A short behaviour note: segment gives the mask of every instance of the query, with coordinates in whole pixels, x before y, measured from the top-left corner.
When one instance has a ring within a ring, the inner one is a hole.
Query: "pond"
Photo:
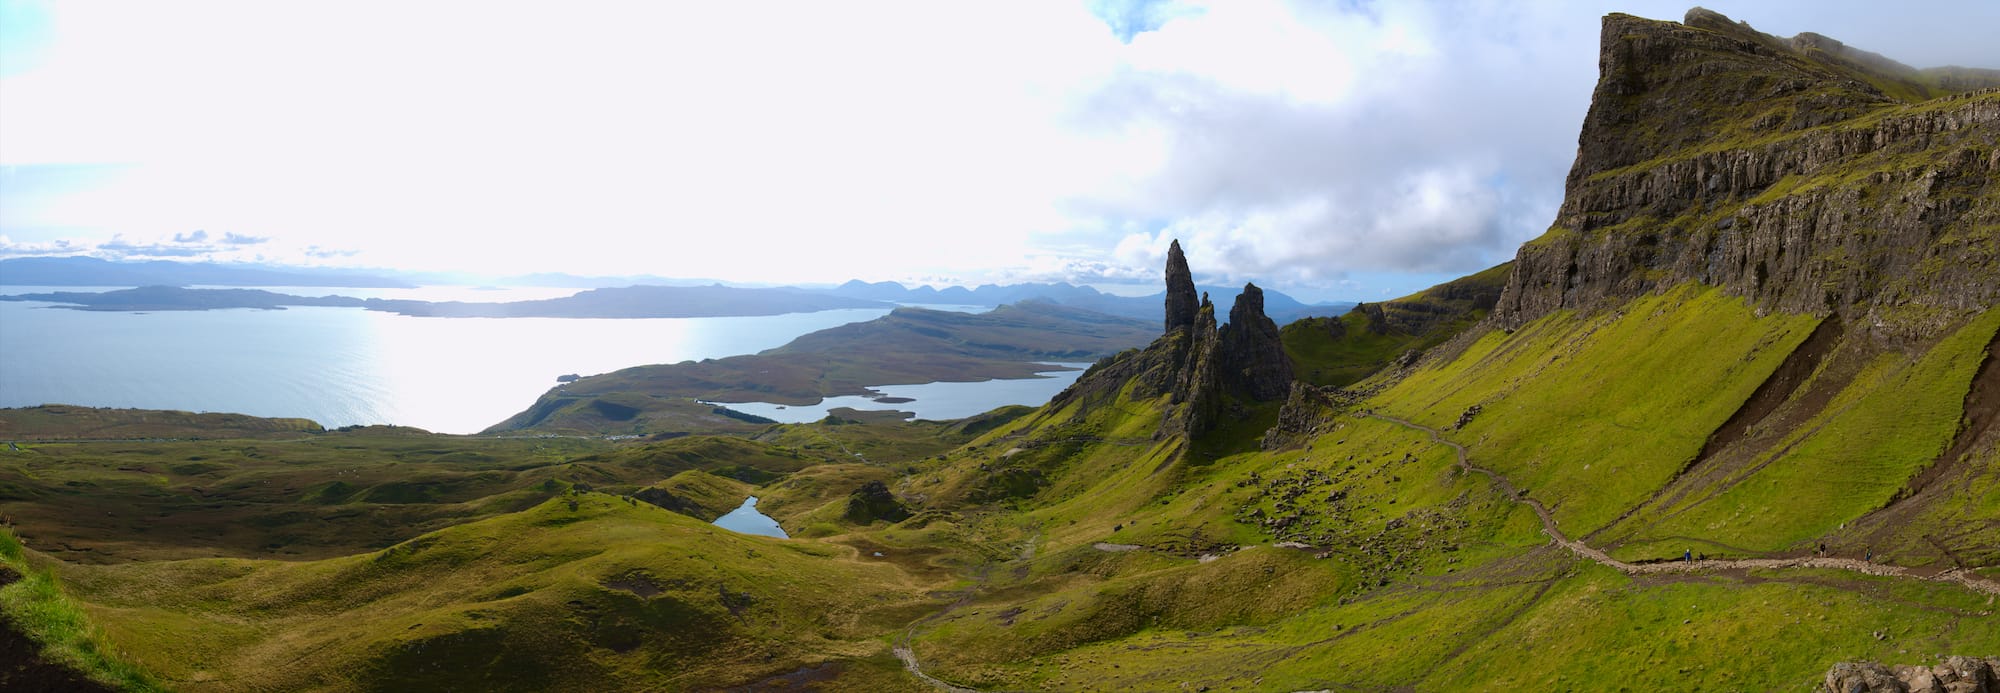
[[[754,509],[759,499],[751,495],[738,508],[716,519],[713,524],[738,533],[761,535],[788,539],[788,535],[775,520]]]

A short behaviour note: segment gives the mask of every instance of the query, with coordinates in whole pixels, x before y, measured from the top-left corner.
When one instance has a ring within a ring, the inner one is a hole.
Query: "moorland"
[[[0,432],[22,440],[0,456],[0,601],[17,676],[129,690],[1835,690],[2000,686],[2000,367],[2000,71],[1916,70],[1812,33],[1781,39],[1699,8],[1677,23],[1615,14],[1604,18],[1599,79],[1557,219],[1508,264],[1334,318],[1277,324],[1249,284],[1225,308],[1200,294],[1178,243],[1164,267],[1163,321],[1146,325],[1150,342],[1105,355],[1051,402],[944,423],[842,410],[811,424],[756,424],[705,433],[628,416],[617,441],[571,407],[663,388],[730,387],[742,371],[655,366],[571,383],[536,404],[526,428],[473,437],[154,412],[53,408],[0,411]],[[708,522],[752,494],[791,538],[738,535]],[[913,344],[933,315],[901,311],[875,327]],[[987,346],[927,344],[954,360]],[[846,367],[828,356],[813,377]]]

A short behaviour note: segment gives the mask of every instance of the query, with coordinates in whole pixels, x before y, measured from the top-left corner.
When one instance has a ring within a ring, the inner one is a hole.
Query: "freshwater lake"
[[[627,367],[747,354],[779,346],[805,333],[887,315],[887,307],[748,317],[643,319],[479,318],[420,318],[349,308],[297,307],[274,311],[242,309],[135,313],[67,310],[36,302],[0,302],[0,407],[32,406],[46,403],[240,413],[271,417],[303,417],[329,427],[390,423],[446,433],[476,433],[528,407],[564,374],[592,375]],[[445,287],[419,290],[269,289],[283,294],[503,301],[569,295],[575,289],[486,290]],[[1024,381],[990,381],[992,397],[970,414],[1011,403],[1040,404],[1060,390],[1017,391],[1010,383],[1050,384],[1050,378]],[[102,290],[93,288],[5,286],[0,294]],[[953,391],[946,399],[973,401],[981,397]]]
[[[938,382],[908,385],[883,385],[870,388],[886,398],[908,398],[908,402],[879,402],[868,396],[845,396],[825,398],[815,405],[783,405],[761,402],[736,403],[714,402],[720,406],[786,423],[806,423],[822,419],[834,408],[845,407],[861,410],[893,410],[913,412],[914,418],[937,420],[964,418],[1008,404],[1041,405],[1076,381],[1091,363],[1052,363],[1047,365],[1076,369],[1039,372],[1037,378],[967,382]]]

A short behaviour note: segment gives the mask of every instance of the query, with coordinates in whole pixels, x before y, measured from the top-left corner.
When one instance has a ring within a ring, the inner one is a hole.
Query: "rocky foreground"
[[[2000,657],[1977,658],[1953,655],[1932,666],[1910,665],[1887,666],[1876,662],[1843,662],[1835,665],[1826,675],[1823,690],[1830,693],[1989,693],[2000,690]]]

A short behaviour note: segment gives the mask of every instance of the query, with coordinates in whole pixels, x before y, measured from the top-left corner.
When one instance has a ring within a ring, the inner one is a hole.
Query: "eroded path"
[[[1457,465],[1466,470],[1485,475],[1509,497],[1532,508],[1541,520],[1544,531],[1554,542],[1582,557],[1631,575],[1675,573],[1689,573],[1737,569],[1817,568],[1843,570],[1878,576],[1913,578],[1955,583],[1983,593],[2000,596],[2000,583],[1975,576],[1962,569],[1953,569],[1930,575],[1919,574],[1907,568],[1847,558],[1818,557],[1729,559],[1711,559],[1638,564],[1622,561],[1565,534],[1558,528],[1549,510],[1539,501],[1525,496],[1507,479],[1495,471],[1472,464],[1463,445],[1445,438],[1439,430],[1392,416],[1370,412],[1367,416],[1428,433],[1433,440],[1454,449]]]

